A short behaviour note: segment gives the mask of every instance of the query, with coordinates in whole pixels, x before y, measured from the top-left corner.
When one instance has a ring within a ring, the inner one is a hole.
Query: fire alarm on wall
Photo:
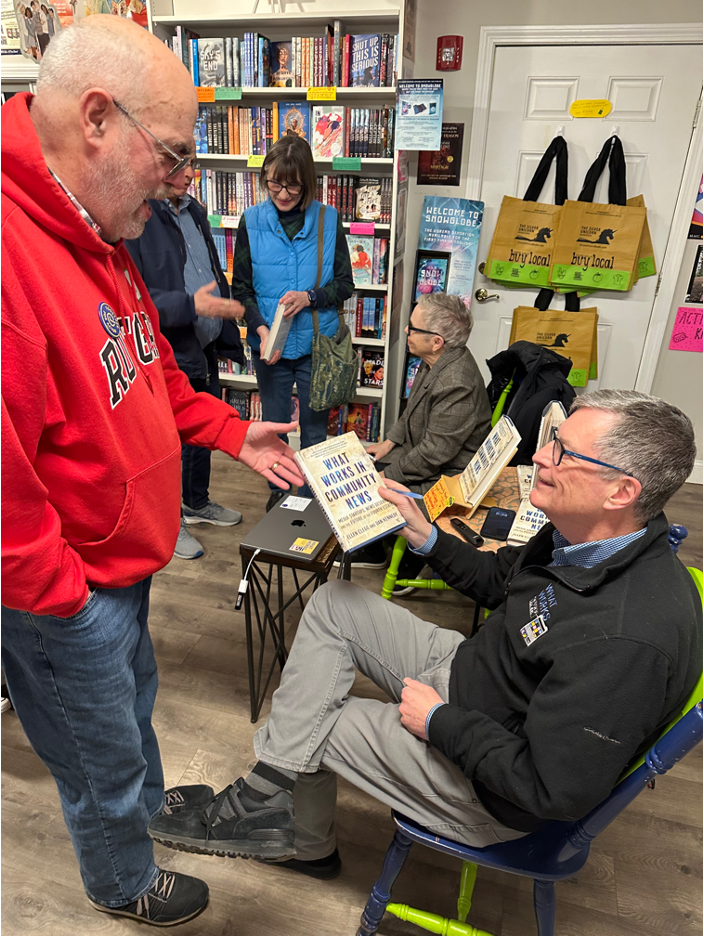
[[[462,61],[463,36],[443,36],[438,38],[437,43],[437,49],[436,70],[460,70]]]

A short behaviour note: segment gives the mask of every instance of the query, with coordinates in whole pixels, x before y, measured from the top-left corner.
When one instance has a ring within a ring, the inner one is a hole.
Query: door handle
[[[485,302],[492,299],[500,299],[500,295],[496,294],[489,294],[487,290],[482,288],[483,289],[478,289],[475,293],[475,297],[478,302]]]

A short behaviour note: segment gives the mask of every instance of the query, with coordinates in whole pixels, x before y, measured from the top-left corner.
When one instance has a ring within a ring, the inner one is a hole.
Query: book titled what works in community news
[[[295,453],[296,461],[344,551],[351,552],[400,529],[406,524],[397,507],[380,497],[379,488],[384,483],[374,467],[374,462],[354,432],[348,432]]]

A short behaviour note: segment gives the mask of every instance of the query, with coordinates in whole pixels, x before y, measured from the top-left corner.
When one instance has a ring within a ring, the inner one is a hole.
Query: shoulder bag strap
[[[321,205],[319,212],[318,223],[318,244],[316,289],[319,287],[322,276],[324,245],[325,206]],[[317,308],[312,308],[313,327],[315,335],[319,336],[319,320]]]

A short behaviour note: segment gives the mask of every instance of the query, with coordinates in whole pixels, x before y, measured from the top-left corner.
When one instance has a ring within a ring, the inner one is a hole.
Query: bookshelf
[[[186,15],[174,15],[174,0],[153,0],[148,7],[150,29],[163,41],[173,41],[177,25],[201,38],[237,38],[242,41],[245,33],[254,32],[267,37],[272,43],[288,41],[293,36],[321,36],[325,27],[336,20],[340,20],[340,34],[397,34],[399,49],[396,61],[397,76],[409,77],[412,73],[412,63],[402,57],[404,8],[384,7],[374,10],[350,10],[336,9],[323,12],[304,12],[193,16],[191,4]],[[392,179],[390,223],[374,225],[374,235],[389,239],[388,280],[387,284],[358,286],[355,291],[368,296],[385,296],[387,303],[387,324],[385,338],[353,338],[354,344],[361,352],[366,348],[384,353],[386,379],[383,388],[359,387],[354,403],[379,403],[381,438],[397,418],[400,368],[397,364],[405,344],[401,317],[403,277],[394,275],[395,265],[403,259],[405,212],[398,216],[400,180],[408,186],[404,175],[405,155],[394,150],[392,158],[360,157],[359,169],[339,169],[345,173],[358,178],[371,177]],[[304,101],[308,98],[308,87],[275,88],[242,86],[240,99],[209,102],[207,107],[233,103],[240,106],[271,107],[273,102]],[[396,89],[393,85],[382,87],[336,87],[335,100],[345,107],[396,107]],[[258,174],[258,168],[248,164],[249,156],[217,153],[199,153],[198,161],[203,169],[218,169],[225,172],[239,172],[245,169]],[[222,386],[256,390],[256,378],[252,375],[219,374]],[[330,172],[333,159],[315,159],[320,174]],[[236,228],[238,216],[226,221],[226,227]],[[333,102],[310,100],[311,106]],[[344,222],[345,230],[350,230],[353,222]],[[211,215],[211,224],[218,224]]]

